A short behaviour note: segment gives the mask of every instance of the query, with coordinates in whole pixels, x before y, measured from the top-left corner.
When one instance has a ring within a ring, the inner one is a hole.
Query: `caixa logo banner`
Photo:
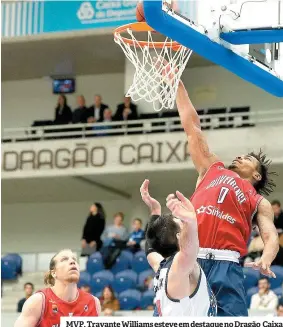
[[[2,13],[2,37],[11,37],[31,35],[46,33],[74,31],[96,28],[101,28],[114,27],[135,21],[135,13],[137,0],[133,1],[127,0],[121,1],[117,0],[77,1],[52,1],[46,0],[44,1],[2,1],[1,5]]]

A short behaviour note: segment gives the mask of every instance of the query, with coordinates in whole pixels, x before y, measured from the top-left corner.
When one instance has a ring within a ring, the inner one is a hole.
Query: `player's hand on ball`
[[[149,208],[151,212],[152,215],[161,215],[161,206],[159,202],[155,199],[150,196],[148,188],[149,184],[149,180],[146,179],[143,183],[140,189],[140,191],[142,199]]]
[[[181,219],[182,221],[195,223],[196,221],[196,213],[194,208],[192,204],[181,192],[177,191],[176,192],[177,199],[174,194],[169,194],[166,200],[167,201],[166,205],[175,217]]]
[[[276,275],[272,272],[270,268],[271,264],[271,263],[266,261],[264,257],[261,257],[257,262],[253,262],[245,263],[244,266],[247,267],[253,268],[255,270],[259,270],[261,274],[267,276],[267,277],[276,278]]]

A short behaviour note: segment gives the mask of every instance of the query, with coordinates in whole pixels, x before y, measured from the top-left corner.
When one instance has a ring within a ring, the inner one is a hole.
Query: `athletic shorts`
[[[248,316],[248,312],[245,288],[244,287],[244,277],[242,268],[239,264],[234,262],[217,260],[209,259],[198,259],[198,262],[205,274],[208,282],[216,298],[218,307],[217,312],[217,316]]]

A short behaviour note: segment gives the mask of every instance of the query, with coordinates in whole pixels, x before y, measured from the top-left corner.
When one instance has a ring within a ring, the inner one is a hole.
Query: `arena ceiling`
[[[110,30],[107,35],[93,34],[92,32],[88,35],[73,34],[69,36],[65,34],[60,36],[53,37],[49,35],[38,38],[32,38],[21,41],[19,40],[2,41],[2,81],[38,78],[55,75],[62,75],[72,73],[75,75],[85,75],[115,73],[124,73],[125,56],[119,46],[114,43],[112,34]],[[213,65],[211,63],[194,54],[188,63],[188,68],[199,66]]]
[[[93,176],[87,175],[80,177],[64,177],[42,178],[30,178],[24,179],[2,180],[2,204],[46,202],[78,202],[93,201],[94,197],[98,201],[124,200],[139,197],[139,187],[145,178],[150,179],[151,183],[150,189],[153,194],[160,198],[166,197],[170,193],[175,190],[183,191],[187,195],[193,194],[197,175],[195,171],[187,169],[187,170],[152,172],[147,173],[143,172],[139,173],[98,175]],[[276,178],[277,187],[272,198],[282,196],[283,190],[283,164],[271,167],[280,174]]]

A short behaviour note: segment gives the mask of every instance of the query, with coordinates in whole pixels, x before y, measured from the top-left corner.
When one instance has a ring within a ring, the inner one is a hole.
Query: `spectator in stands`
[[[252,296],[251,301],[250,309],[265,310],[275,310],[278,304],[278,299],[275,293],[271,290],[270,289],[270,285],[269,281],[267,277],[263,277],[259,279],[258,284],[259,291],[255,294]]]
[[[279,304],[277,307],[277,315],[275,316],[279,317],[281,317],[279,316],[283,317],[283,304]]]
[[[101,237],[103,233],[105,226],[105,213],[103,208],[100,203],[95,203],[91,205],[89,214],[83,229],[82,242],[82,256],[90,255],[96,251],[100,250],[102,246],[102,242]]]
[[[124,215],[122,212],[119,212],[114,215],[114,223],[111,225],[107,226],[102,236],[102,240],[117,240],[126,241],[128,237],[128,235],[126,227],[123,225]]]
[[[123,224],[124,216],[123,212],[119,212],[114,215],[114,224],[107,227],[106,228],[102,236],[103,244],[101,251],[104,263],[106,269],[110,269],[121,252],[126,246],[128,235],[127,230]]]
[[[65,95],[61,94],[58,98],[58,102],[56,107],[55,110],[55,114],[54,125],[61,125],[68,124],[72,122],[72,113],[71,109],[67,104],[67,99]]]
[[[22,312],[22,309],[25,302],[31,295],[32,297],[32,295],[34,291],[34,285],[32,283],[28,282],[24,284],[24,287],[25,297],[20,300],[19,301],[17,307],[17,312]]]
[[[106,310],[112,310],[111,315],[113,315],[113,311],[114,312],[120,309],[120,305],[119,301],[115,296],[114,292],[111,286],[107,286],[103,289],[102,294],[102,296],[100,300],[101,304],[101,308],[105,315],[105,309]],[[110,312],[106,312],[109,315]]]
[[[274,223],[276,228],[278,232],[283,232],[283,212],[282,210],[280,201],[276,200],[275,200],[271,202],[274,213]]]
[[[112,120],[112,112],[110,108],[105,108],[104,112],[103,113],[103,117],[98,121],[101,122],[111,122]]]
[[[105,109],[108,108],[108,105],[102,103],[102,97],[99,95],[95,95],[94,100],[94,104],[90,107],[87,110],[86,114],[86,118],[88,123],[94,123],[103,120],[103,114]]]
[[[129,239],[127,243],[127,248],[133,252],[136,252],[140,250],[141,249],[140,245],[141,241],[145,238],[145,234],[143,230],[142,229],[142,223],[141,219],[137,218],[133,220],[133,232],[129,234]]]
[[[133,120],[138,119],[138,117],[137,106],[131,102],[131,98],[125,96],[124,99],[124,103],[119,104],[117,107],[116,114],[115,112],[114,120],[120,121],[127,120]]]
[[[86,117],[87,111],[85,99],[83,95],[81,95],[77,97],[77,100],[78,108],[77,108],[74,110],[72,120],[74,124],[79,123],[86,123],[87,121]]]
[[[102,119],[99,120],[99,122],[105,122],[103,123],[111,122],[112,120],[112,112],[110,108],[106,108],[103,112],[103,115]],[[108,126],[101,124],[97,124],[93,126],[93,130],[101,130],[113,128],[115,126]],[[99,136],[103,136],[102,135],[106,136],[108,134],[106,133],[101,133],[97,135]]]
[[[80,289],[85,292],[88,293],[92,294],[91,293],[91,289],[89,285],[83,285],[83,287],[82,285]]]

